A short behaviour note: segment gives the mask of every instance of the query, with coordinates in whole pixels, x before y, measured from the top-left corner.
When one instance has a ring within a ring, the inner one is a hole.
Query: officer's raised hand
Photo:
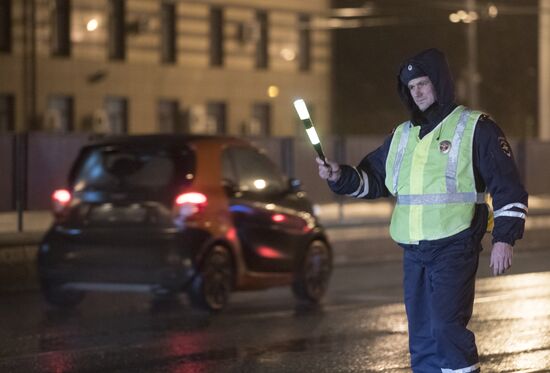
[[[495,242],[492,249],[491,253],[490,266],[493,270],[493,275],[499,275],[504,273],[507,269],[511,267],[512,263],[513,250],[512,246],[507,243],[501,242]]]
[[[335,182],[340,178],[341,174],[341,170],[339,164],[335,162],[329,161],[327,158],[324,163],[318,156],[316,160],[319,166],[319,176],[323,179]]]

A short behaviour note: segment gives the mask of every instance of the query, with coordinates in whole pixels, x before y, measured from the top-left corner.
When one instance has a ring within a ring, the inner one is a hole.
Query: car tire
[[[73,290],[66,290],[62,288],[63,283],[49,281],[43,280],[41,283],[41,290],[44,297],[47,302],[52,305],[57,307],[66,308],[72,308],[76,306],[81,303],[85,296],[85,292],[81,291]]]
[[[214,312],[222,310],[228,302],[234,279],[234,270],[232,258],[228,249],[220,245],[216,245],[211,248],[203,259],[198,271],[191,283],[188,292],[189,299],[193,307]]]
[[[332,255],[329,246],[321,240],[316,240],[311,242],[306,250],[302,259],[295,273],[292,285],[292,290],[295,297],[300,301],[310,303],[319,303],[324,296],[328,288],[329,283],[332,270]]]

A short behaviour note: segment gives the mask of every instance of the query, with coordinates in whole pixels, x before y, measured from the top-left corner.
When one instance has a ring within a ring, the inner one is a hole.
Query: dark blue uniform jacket
[[[482,192],[487,191],[492,197],[495,211],[513,203],[519,203],[527,206],[528,196],[520,180],[511,149],[501,129],[487,115],[482,115],[478,121],[474,134],[473,151],[473,164],[477,191]],[[437,102],[424,112],[420,112],[411,97],[407,86],[398,79],[398,90],[402,99],[411,112],[411,123],[421,126],[420,139],[431,131],[457,106],[454,102],[454,90],[447,66],[434,49],[415,61],[430,78],[437,93]],[[367,155],[357,166],[357,170],[363,170],[368,176],[368,181],[365,185],[369,192],[362,198],[371,199],[391,196],[385,185],[386,161],[392,138],[390,134],[379,148]],[[525,219],[517,217],[499,216],[494,220],[493,242],[504,242],[512,245],[523,236]],[[486,205],[476,205],[476,211],[470,228],[453,236],[437,240],[442,242],[470,238],[478,242],[486,231],[488,212]],[[330,189],[339,194],[353,194],[361,184],[361,173],[350,166],[342,165],[342,177],[336,182],[329,182]],[[522,207],[513,207],[508,210],[526,213]]]

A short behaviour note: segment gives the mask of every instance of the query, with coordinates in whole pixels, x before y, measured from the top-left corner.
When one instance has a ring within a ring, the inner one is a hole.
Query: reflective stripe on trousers
[[[481,364],[477,363],[473,365],[465,368],[457,369],[447,369],[443,368],[441,369],[442,373],[469,373],[474,372],[479,369],[480,369],[480,365]]]

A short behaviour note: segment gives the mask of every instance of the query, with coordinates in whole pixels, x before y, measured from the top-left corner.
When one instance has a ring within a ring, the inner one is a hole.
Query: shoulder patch
[[[499,145],[501,149],[506,156],[511,157],[512,154],[511,147],[505,137],[498,137]]]
[[[490,116],[488,114],[484,113],[482,113],[479,118],[479,120],[489,120],[490,118]]]

